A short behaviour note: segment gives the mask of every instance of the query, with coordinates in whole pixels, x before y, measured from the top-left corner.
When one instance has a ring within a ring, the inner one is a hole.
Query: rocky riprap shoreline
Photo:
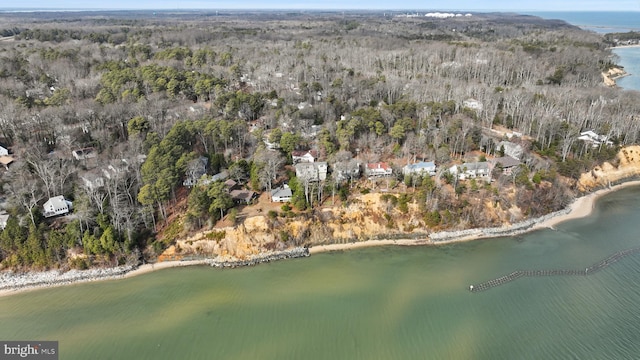
[[[40,272],[25,272],[21,273],[9,271],[5,272],[0,272],[0,291],[5,290],[15,290],[40,287],[47,287],[99,280],[104,280],[122,278],[128,273],[138,268],[138,265],[128,265],[111,268],[104,268],[84,270],[72,270],[65,272],[55,270]],[[217,268],[235,268],[245,266],[252,266],[279,260],[304,257],[310,256],[309,249],[302,247],[275,252],[264,253],[256,255],[244,260],[240,260],[226,259],[222,260],[216,259],[202,259],[204,264]]]
[[[431,241],[435,243],[461,238],[473,236],[482,237],[512,236],[521,234],[526,232],[535,225],[561,215],[567,214],[572,211],[569,207],[565,209],[545,215],[541,217],[530,219],[508,226],[484,228],[469,229],[457,231],[444,231],[430,234],[429,237]]]
[[[215,259],[207,260],[207,264],[213,267],[220,268],[233,268],[247,266],[252,266],[273,261],[296,258],[311,256],[310,255],[309,249],[305,247],[298,247],[292,249],[269,253],[265,253],[256,255],[244,260],[217,260]]]
[[[72,270],[65,272],[54,270],[39,272],[26,272],[22,273],[10,272],[0,272],[0,290],[11,290],[35,287],[45,287],[91,281],[99,279],[113,279],[122,277],[127,273],[137,268],[136,264],[111,268],[104,268],[85,270]]]

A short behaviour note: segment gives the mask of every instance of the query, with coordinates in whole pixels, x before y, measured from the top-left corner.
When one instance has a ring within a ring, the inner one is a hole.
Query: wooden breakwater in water
[[[577,270],[573,269],[531,270],[518,270],[514,271],[509,274],[478,284],[469,286],[469,290],[472,292],[481,292],[507,283],[523,277],[563,276],[588,276],[608,267],[623,258],[640,252],[640,247],[619,251],[596,263],[584,269]]]

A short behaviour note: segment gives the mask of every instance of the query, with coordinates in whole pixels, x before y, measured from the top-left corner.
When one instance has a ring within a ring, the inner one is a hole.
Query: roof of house
[[[272,198],[275,197],[290,197],[292,196],[292,192],[290,188],[287,186],[278,188],[272,190],[271,193]]]
[[[434,168],[436,166],[434,162],[417,162],[419,163],[410,164],[406,165],[406,168],[415,170],[422,169]]]
[[[385,162],[379,162],[377,163],[367,163],[367,168],[370,169],[381,169],[388,170],[392,168]]]
[[[503,168],[507,168],[516,166],[520,165],[520,161],[510,156],[502,156],[504,157],[495,158],[490,161],[494,164],[501,164]]]
[[[12,163],[15,160],[10,156],[0,156],[0,164],[6,166]]]
[[[314,157],[314,158],[317,157],[317,151],[313,150],[303,151],[299,150],[295,150],[293,151],[292,152],[292,156],[299,157],[301,157],[308,154]]]
[[[59,195],[59,196],[52,197],[48,199],[46,203],[44,205],[46,206],[47,204],[51,205],[55,208],[59,208],[66,207],[68,206],[66,201],[63,195]]]
[[[231,196],[233,200],[239,200],[248,201],[252,199],[256,194],[254,191],[246,190],[233,190],[230,192],[230,196]]]
[[[473,162],[469,163],[463,163],[462,165],[458,165],[459,168],[463,170],[465,169],[468,171],[479,170],[484,169],[488,169],[488,165],[490,165],[486,162]]]

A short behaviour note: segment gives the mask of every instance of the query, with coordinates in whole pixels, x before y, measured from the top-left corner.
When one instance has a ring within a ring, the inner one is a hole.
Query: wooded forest
[[[218,219],[237,215],[236,205],[221,181],[189,188],[183,185],[192,163],[201,157],[207,158],[207,173],[212,176],[224,170],[242,188],[258,192],[269,191],[287,180],[293,192],[292,209],[307,216],[333,196],[348,202],[352,193],[366,191],[357,180],[332,177],[314,186],[297,179],[291,167],[291,151],[313,149],[336,170],[356,157],[360,163],[387,161],[397,170],[405,164],[421,160],[433,161],[444,169],[453,164],[498,154],[497,144],[508,137],[526,150],[521,164],[511,176],[497,174],[494,183],[458,182],[445,171],[435,178],[405,178],[397,171],[394,181],[412,191],[400,194],[400,204],[416,200],[424,211],[424,226],[479,226],[495,224],[471,198],[490,198],[507,208],[514,200],[530,217],[561,209],[576,195],[571,181],[600,162],[612,159],[620,146],[637,143],[640,136],[638,93],[604,86],[602,73],[617,65],[606,37],[561,22],[511,14],[476,14],[444,19],[400,16],[390,12],[267,12],[253,13],[159,12],[0,13],[0,134],[0,145],[10,150],[13,161],[1,172],[2,205],[9,217],[0,235],[0,259],[3,268],[82,268],[154,259],[172,239],[157,233],[210,228]],[[73,211],[65,216],[44,218],[42,206],[48,199],[61,195],[73,203]],[[612,142],[595,146],[577,138],[589,129]],[[187,229],[174,229],[170,214],[184,211]],[[187,209],[175,207],[181,198],[187,197]],[[515,200],[503,194],[516,188]]]

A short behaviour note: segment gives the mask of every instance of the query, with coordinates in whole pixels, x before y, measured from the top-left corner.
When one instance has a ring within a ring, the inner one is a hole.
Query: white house
[[[449,172],[461,180],[480,178],[485,180],[490,181],[490,168],[488,162],[474,162],[470,163],[465,163],[461,165],[453,165],[449,170]]]
[[[480,111],[483,109],[483,105],[482,102],[472,98],[468,99],[463,102],[463,107],[465,107],[473,110]]]
[[[9,153],[8,149],[2,146],[0,146],[0,156],[8,156],[9,154]]]
[[[288,185],[284,184],[283,187],[277,188],[272,190],[271,193],[271,198],[272,202],[290,202],[292,197],[292,192]]]
[[[578,139],[587,142],[585,143],[590,143],[593,148],[595,148],[603,144],[608,146],[613,145],[613,141],[612,143],[607,136],[598,134],[593,131],[589,130],[581,133]]]
[[[86,147],[88,148],[77,149],[72,151],[72,156],[77,160],[83,160],[96,157],[96,153],[94,148],[92,147]]]
[[[328,167],[326,162],[304,163],[295,164],[296,174],[299,179],[314,182],[327,180],[326,179]]]
[[[0,229],[4,230],[7,224],[7,222],[9,218],[9,214],[5,213],[7,212],[2,211],[0,214]]]
[[[43,206],[44,210],[43,216],[47,217],[52,217],[57,215],[61,215],[69,213],[72,209],[72,202],[65,199],[63,195],[61,195],[54,197],[48,199]]]
[[[300,162],[305,163],[311,163],[315,162],[316,158],[318,157],[317,152],[313,150],[308,150],[310,151],[293,151],[292,154],[292,162],[295,164]]]
[[[391,176],[393,172],[391,167],[387,163],[383,162],[376,163],[367,163],[365,170],[365,175],[370,178],[376,177],[380,177]]]
[[[432,176],[436,175],[436,170],[437,170],[436,166],[434,162],[417,162],[419,163],[409,164],[403,167],[403,175],[409,175],[416,174],[421,175],[428,174]]]

